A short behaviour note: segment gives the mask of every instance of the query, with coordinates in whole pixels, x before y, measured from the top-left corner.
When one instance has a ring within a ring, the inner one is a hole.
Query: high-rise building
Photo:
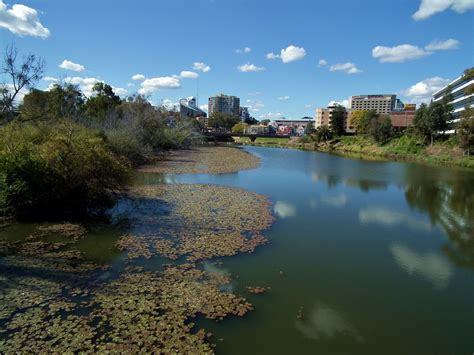
[[[465,109],[467,107],[474,107],[474,69],[464,71],[466,72],[463,75],[457,78],[447,85],[433,94],[432,99],[435,102],[442,100],[449,92],[452,96],[450,103],[453,107],[452,113],[454,117],[453,122],[457,122],[461,114]]]
[[[240,107],[240,117],[242,122],[245,122],[249,120],[250,119],[250,115],[248,107]]]
[[[380,114],[388,114],[394,110],[396,106],[397,102],[396,95],[365,95],[349,96],[349,108],[356,110],[373,110]]]
[[[240,114],[240,100],[238,97],[221,94],[219,95],[213,96],[209,98],[209,115],[212,115],[214,113],[220,113],[231,114],[239,116]]]

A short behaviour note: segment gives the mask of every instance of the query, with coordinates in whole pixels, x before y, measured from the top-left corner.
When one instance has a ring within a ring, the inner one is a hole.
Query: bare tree
[[[1,74],[9,77],[10,83],[0,84],[0,125],[7,123],[13,119],[15,110],[15,100],[22,89],[28,89],[33,88],[36,83],[42,78],[45,70],[45,63],[43,59],[37,57],[31,53],[23,57],[22,63],[17,63],[18,52],[17,48],[11,45],[6,48],[2,67],[0,73]]]

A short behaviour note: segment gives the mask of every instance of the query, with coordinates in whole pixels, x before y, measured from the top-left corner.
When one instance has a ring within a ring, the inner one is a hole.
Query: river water
[[[426,166],[421,164],[352,159],[324,153],[246,146],[247,151],[261,158],[262,164],[256,169],[221,175],[170,175],[142,174],[136,179],[140,183],[209,183],[243,188],[270,197],[276,221],[265,234],[270,240],[269,244],[258,248],[255,253],[223,258],[221,269],[233,276],[232,292],[244,294],[246,285],[272,287],[266,294],[247,296],[256,309],[242,318],[229,318],[219,323],[198,318],[197,323],[213,333],[217,353],[229,354],[473,354],[474,345],[474,172],[454,168]],[[99,260],[107,261],[121,256],[104,246],[114,242],[122,231],[105,227],[94,232],[103,236],[104,248],[84,241],[81,250]]]

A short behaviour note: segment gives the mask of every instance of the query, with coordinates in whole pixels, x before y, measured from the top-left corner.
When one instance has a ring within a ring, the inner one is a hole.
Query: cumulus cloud
[[[306,55],[306,52],[304,48],[291,45],[286,48],[282,49],[281,50],[280,54],[276,54],[272,52],[266,54],[266,58],[272,60],[280,58],[281,59],[283,63],[288,63],[299,60],[303,59]]]
[[[263,67],[259,67],[253,64],[248,63],[238,66],[237,69],[241,72],[256,72],[263,71],[266,69]]]
[[[200,75],[196,73],[191,71],[181,71],[180,76],[182,78],[193,79],[197,79],[199,76]]]
[[[246,101],[247,105],[247,106],[250,112],[259,112],[261,108],[263,108],[265,105],[259,100],[251,100],[249,99]]]
[[[49,29],[45,27],[39,22],[37,10],[21,4],[15,4],[10,8],[1,0],[0,1],[0,28],[4,28],[15,34],[22,36],[28,36],[39,37],[44,39],[49,37],[50,33]]]
[[[322,67],[327,65],[329,63],[324,59],[320,59],[318,63],[318,67]]]
[[[404,44],[393,47],[377,46],[372,49],[372,56],[377,59],[382,63],[390,62],[391,63],[400,63],[404,62],[408,60],[412,60],[424,57],[432,54],[432,52],[425,50],[416,46],[408,44]]]
[[[131,77],[132,80],[141,81],[145,80],[145,76],[142,74],[136,74]]]
[[[406,97],[410,98],[415,103],[429,102],[431,100],[432,94],[449,84],[450,80],[439,77],[431,77],[416,83],[402,92]]]
[[[463,13],[469,10],[474,9],[474,0],[422,0],[420,4],[419,9],[411,16],[415,20],[424,20],[434,15],[434,14],[442,12],[448,9],[450,9],[458,13]]]
[[[281,119],[283,114],[280,112],[269,112],[266,114],[260,115],[259,118],[262,119],[271,119],[269,120],[276,119]]]
[[[242,49],[236,49],[234,52],[238,54],[246,53],[250,53],[251,52],[251,48],[250,47],[246,47]]]
[[[453,274],[453,270],[451,264],[440,254],[432,252],[428,252],[424,254],[418,253],[405,246],[395,243],[390,246],[390,250],[395,260],[399,267],[410,275],[417,275],[432,283],[434,287],[440,289],[444,288],[448,285]]]
[[[203,104],[205,105],[200,105],[199,108],[204,111],[208,112],[208,104]]]
[[[346,99],[341,101],[336,101],[334,100],[329,102],[327,106],[334,106],[338,105],[342,106],[346,108],[349,108],[349,101],[350,100]]]
[[[42,78],[42,80],[47,81],[53,82],[57,82],[58,80],[59,79],[54,77],[48,76],[46,76]]]
[[[207,72],[211,70],[211,67],[202,62],[194,62],[193,65],[192,69],[204,72]]]
[[[350,62],[345,62],[347,63],[338,63],[330,66],[330,71],[340,71],[344,72],[348,74],[356,74],[362,72],[361,70],[357,68],[355,64]]]
[[[118,87],[112,87],[115,94],[122,97],[128,95],[128,90],[124,88]]]
[[[282,97],[278,97],[278,100],[282,101],[287,100],[291,99],[290,98],[290,96],[280,96]]]
[[[81,72],[85,70],[85,67],[82,65],[68,60],[64,60],[58,67],[67,70],[69,70],[77,72]]]
[[[103,81],[97,78],[93,77],[85,77],[87,78],[79,77],[65,77],[64,82],[75,85],[78,85],[80,89],[84,94],[87,98],[88,97],[92,95],[92,89],[95,84]]]
[[[460,43],[458,40],[454,39],[449,39],[443,41],[439,40],[435,40],[425,47],[425,50],[429,51],[444,50],[448,50],[455,49],[459,48]]]
[[[138,93],[144,95],[148,95],[158,90],[167,89],[177,89],[181,87],[179,78],[175,77],[165,76],[167,77],[160,77],[150,78],[145,80],[140,84],[141,88],[139,89]]]

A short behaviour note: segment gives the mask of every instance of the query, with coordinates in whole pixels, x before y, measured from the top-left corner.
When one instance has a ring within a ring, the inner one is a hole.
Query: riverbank
[[[474,169],[474,157],[470,157],[464,156],[461,150],[449,141],[441,142],[435,142],[432,147],[423,145],[416,138],[407,136],[393,138],[383,145],[379,145],[372,140],[361,136],[345,136],[327,142],[321,143],[314,142],[308,143],[302,143],[297,139],[282,141],[282,139],[277,137],[273,140],[265,141],[259,141],[258,137],[255,143],[235,141],[237,144],[284,148],[288,148],[335,153],[350,156],[356,156],[362,159],[372,160],[377,158],[400,161],[409,161],[425,163],[435,165],[457,166],[465,168]]]

